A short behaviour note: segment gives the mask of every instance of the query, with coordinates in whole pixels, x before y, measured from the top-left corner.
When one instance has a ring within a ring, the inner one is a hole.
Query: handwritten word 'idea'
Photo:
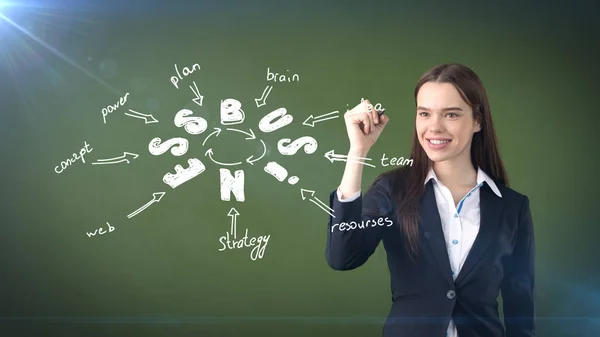
[[[246,229],[245,234],[243,238],[239,240],[230,237],[230,233],[228,231],[225,236],[222,236],[219,241],[223,247],[218,251],[223,251],[226,249],[234,249],[249,248],[253,247],[250,253],[250,258],[254,261],[258,259],[262,259],[267,245],[270,237],[270,235],[259,236],[257,237],[253,237],[248,240],[248,229]]]
[[[61,161],[60,165],[57,165],[54,169],[57,174],[59,174],[65,170],[65,169],[73,164],[78,160],[81,159],[82,163],[85,163],[84,155],[90,153],[93,149],[94,148],[89,148],[88,149],[89,145],[88,143],[84,141],[84,145],[79,152],[79,154],[77,153],[73,153],[72,158],[69,158],[65,160]],[[60,166],[60,170],[59,171],[59,166]]]
[[[331,229],[332,233],[337,226],[339,231],[347,231],[357,229],[363,229],[371,227],[381,226],[388,225],[385,227],[389,227],[393,225],[393,221],[387,217],[383,218],[380,217],[376,220],[372,219],[364,221],[358,222],[352,221],[348,223],[342,222],[339,224],[334,224]]]
[[[183,76],[181,74],[176,63],[174,66],[175,70],[177,74],[177,76],[172,76],[170,80],[173,85],[178,89],[178,85],[179,81],[195,72],[197,69],[198,71],[201,69],[199,64],[196,63],[192,65],[192,69],[191,70],[187,67],[182,68]]]

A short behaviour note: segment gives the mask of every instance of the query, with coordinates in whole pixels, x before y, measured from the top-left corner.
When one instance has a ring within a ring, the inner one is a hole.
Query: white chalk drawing
[[[348,223],[344,222],[333,224],[331,228],[331,232],[334,232],[336,229],[340,231],[348,231],[358,229],[366,229],[376,227],[378,226],[383,227],[383,226],[390,227],[394,224],[393,220],[386,216],[387,217],[379,217],[375,219],[370,219],[359,221],[361,222],[352,221]]]
[[[184,183],[190,180],[205,171],[205,166],[199,159],[195,158],[189,158],[188,161],[188,168],[184,168],[178,164],[174,167],[176,174],[166,173],[163,178],[163,182],[168,185],[174,189]]]
[[[115,111],[120,107],[124,105],[127,101],[127,96],[128,98],[129,93],[127,93],[122,97],[121,97],[117,103],[103,108],[101,111],[103,119],[104,124],[106,124],[106,119],[107,115]]]
[[[200,94],[200,93],[196,84],[194,80],[193,82],[193,86],[189,86],[195,96],[192,100],[194,103],[200,106],[202,106],[204,96]]]
[[[115,230],[115,227],[110,225],[109,221],[108,223],[107,221],[106,223],[108,227],[108,232],[105,231],[103,227],[101,227],[97,229],[93,232],[86,232],[87,236],[90,237],[96,236],[96,234],[101,235],[112,232]]]
[[[258,161],[264,157],[266,153],[267,149],[266,150],[266,145],[262,139],[260,139],[260,143],[261,142],[263,146],[263,150],[261,155],[258,158],[254,159],[254,155],[249,156],[245,161],[251,165],[255,165],[253,164]]]
[[[237,227],[236,223],[237,215],[239,215],[239,213],[233,206],[228,213],[227,215],[231,217],[231,235],[235,238],[237,238]]]
[[[233,166],[242,164],[242,162],[241,161],[232,163],[227,163],[216,161],[213,157],[212,158],[213,152],[212,148],[210,148],[205,152],[205,156],[208,156],[210,160],[214,162],[216,164],[224,166]]]
[[[334,218],[335,218],[334,212],[332,208],[331,208],[326,204],[318,198],[314,197],[315,191],[306,189],[301,189],[301,194],[302,200],[306,200],[308,198],[312,203],[316,205],[324,211]]]
[[[226,130],[238,132],[244,134],[248,136],[248,137],[244,139],[249,140],[256,139],[256,137],[252,129],[249,129],[249,132],[246,132],[238,129],[232,128],[227,128]]]
[[[237,201],[241,202],[245,201],[245,195],[244,188],[245,176],[243,170],[236,170],[234,177],[229,169],[223,168],[219,169],[220,175],[220,188],[221,200],[226,201],[230,201],[230,195],[233,193]]]
[[[73,153],[71,158],[66,159],[62,161],[59,165],[55,166],[54,171],[58,174],[62,173],[63,171],[75,163],[76,161],[81,160],[82,163],[85,163],[85,158],[84,156],[89,153],[92,152],[93,148],[88,147],[91,146],[86,142],[88,141],[84,141],[84,146],[80,149],[78,153]]]
[[[374,107],[372,104],[369,104],[367,107],[368,111],[370,111],[374,108],[377,112],[385,111],[386,110],[382,107],[381,103],[376,103]],[[361,103],[364,102],[364,98],[361,98]]]
[[[255,102],[258,109],[259,108],[262,106],[266,105],[266,100],[270,93],[273,87],[274,86],[266,86],[260,98],[255,98]]]
[[[196,71],[199,71],[201,68],[199,64],[196,63],[192,65],[192,69],[191,70],[187,67],[182,68],[183,76],[181,74],[176,63],[174,66],[177,76],[172,76],[170,79],[171,82],[176,89],[180,89],[178,85],[179,81],[190,75]]]
[[[125,162],[129,165],[130,161],[135,159],[140,155],[130,152],[124,152],[123,155],[117,157],[104,159],[97,159],[96,162],[93,162],[90,164],[95,165],[103,165],[116,164],[120,163]]]
[[[288,174],[287,170],[282,166],[276,162],[272,161],[273,162],[268,162],[266,166],[264,167],[264,171],[268,173],[277,179],[277,180],[281,182],[287,178]],[[291,185],[295,185],[299,180],[298,176],[293,176],[288,179],[288,183]]]
[[[189,143],[187,139],[180,137],[172,138],[163,143],[160,137],[155,137],[149,142],[148,149],[150,153],[156,156],[163,154],[171,148],[171,153],[175,156],[180,156],[184,155],[187,151],[189,146]]]
[[[286,108],[279,108],[266,115],[260,120],[259,124],[259,128],[262,132],[267,133],[272,132],[290,124],[293,120],[293,116],[287,113]],[[276,118],[278,121],[273,122]]]
[[[322,122],[328,120],[334,119],[339,117],[339,111],[334,111],[332,112],[316,116],[310,115],[303,123],[303,125],[307,126],[314,127],[316,123]]]
[[[206,131],[208,125],[207,121],[203,118],[199,116],[191,116],[194,112],[188,109],[182,109],[177,112],[174,118],[174,122],[175,126],[180,127],[184,127],[184,130],[189,134],[193,135],[197,135],[202,133]]]
[[[160,122],[156,119],[150,114],[145,114],[129,109],[129,113],[124,113],[125,115],[136,118],[143,119],[145,122],[145,124],[157,123]]]
[[[245,118],[245,114],[241,107],[241,103],[235,99],[229,98],[222,101],[221,100],[220,111],[221,124],[228,125],[239,124],[243,122]]]
[[[334,150],[331,150],[326,153],[325,153],[324,157],[330,160],[331,164],[332,163],[336,161],[342,161],[359,163],[366,166],[375,167],[375,165],[363,162],[370,159],[371,161],[371,158],[352,156],[337,154],[334,153]]]
[[[216,127],[215,126],[215,131],[214,131],[208,135],[205,139],[202,144],[203,147],[207,141],[212,135],[217,135],[214,137],[218,137],[221,132],[221,129]]]
[[[127,214],[127,218],[131,218],[134,216],[138,214],[153,204],[159,202],[166,193],[167,192],[156,192],[154,193],[153,194],[153,199],[148,202],[133,212],[128,215]]]
[[[286,138],[279,140],[278,144],[278,148],[279,152],[283,155],[295,155],[302,146],[304,147],[304,152],[307,154],[312,154],[316,151],[318,146],[317,141],[313,137],[307,136],[303,136],[294,141],[289,145],[285,145],[291,142],[292,139]]]
[[[296,82],[300,81],[299,75],[296,73],[292,73],[290,77],[290,73],[289,69],[286,69],[286,74],[283,74],[271,72],[269,66],[267,69],[267,82],[274,82],[278,83],[285,82]]]
[[[381,165],[385,167],[390,166],[408,166],[406,165],[412,166],[413,162],[413,159],[405,159],[404,157],[396,158],[397,157],[388,158],[384,152],[381,159]],[[389,160],[389,163],[386,161]]]
[[[232,207],[227,215],[232,218],[230,231],[225,233],[225,235],[220,237],[218,240],[222,247],[217,251],[224,251],[228,249],[230,250],[246,248],[251,248],[250,255],[250,259],[253,261],[263,258],[270,236],[271,235],[263,235],[255,237],[248,237],[248,229],[245,230],[245,235],[239,240],[237,240],[237,224],[236,219],[239,213],[236,209]]]

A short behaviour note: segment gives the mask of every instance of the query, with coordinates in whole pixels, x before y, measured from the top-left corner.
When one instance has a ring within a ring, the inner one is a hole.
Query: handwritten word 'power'
[[[113,105],[110,105],[102,109],[102,115],[104,123],[105,125],[106,123],[106,116],[110,113],[114,112],[116,110],[121,106],[122,106],[127,102],[127,98],[129,94],[130,93],[126,93],[125,96],[121,97],[117,103]]]
[[[182,73],[183,71],[183,77],[181,74],[178,69],[177,64],[174,65],[177,76],[172,76],[170,79],[171,83],[178,89],[178,84],[180,79],[181,81],[183,78],[188,76],[197,70],[201,69],[199,63],[198,65],[197,63],[193,65],[191,71],[188,67],[184,67]]]
[[[379,217],[376,221],[372,219],[364,221],[364,220],[359,223],[352,221],[348,223],[342,222],[339,224],[334,224],[331,229],[332,233],[337,226],[339,231],[346,231],[353,230],[357,228],[359,229],[363,229],[371,227],[382,226],[387,223],[387,227],[393,226],[393,221],[387,217],[383,218]]]
[[[272,73],[268,67],[267,69],[267,81],[280,82],[295,82],[300,80],[298,74],[292,74],[291,77],[289,75],[276,73]],[[289,70],[286,71],[289,73]]]
[[[404,159],[404,157],[397,158],[393,157],[391,158],[386,157],[385,153],[383,153],[383,155],[381,159],[381,163],[384,167],[392,165],[393,166],[398,166],[402,165],[403,166],[408,165],[412,166],[413,162],[413,159]],[[388,158],[389,160],[389,165],[387,162]]]
[[[84,155],[91,152],[94,148],[89,148],[88,149],[89,145],[88,143],[84,141],[84,145],[79,152],[79,156],[77,153],[73,153],[73,158],[69,158],[63,161],[61,161],[60,166],[60,171],[58,165],[54,167],[55,173],[59,174],[65,170],[68,167],[74,163],[78,160],[81,159],[82,163],[85,163]]]
[[[233,249],[248,248],[253,247],[250,254],[250,258],[254,261],[258,259],[262,259],[269,239],[270,235],[263,236],[253,237],[248,240],[248,230],[247,228],[245,234],[242,239],[238,240],[230,240],[230,233],[228,232],[218,240],[221,243],[222,247],[219,251],[223,251],[226,249]]]

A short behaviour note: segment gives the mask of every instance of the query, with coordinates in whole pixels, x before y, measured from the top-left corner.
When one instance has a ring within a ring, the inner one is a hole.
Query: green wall
[[[378,336],[390,306],[389,276],[382,246],[366,264],[355,271],[337,272],[328,267],[324,256],[327,214],[318,206],[340,182],[345,162],[325,159],[327,151],[344,155],[349,148],[342,114],[364,97],[382,104],[392,120],[369,155],[375,167],[364,167],[364,187],[379,173],[393,167],[380,165],[382,156],[408,158],[414,118],[413,88],[421,74],[438,63],[465,63],[479,74],[485,84],[512,188],[530,197],[536,233],[537,308],[539,336],[596,336],[600,334],[600,277],[596,238],[600,232],[595,214],[598,191],[598,91],[597,5],[470,4],[334,1],[263,1],[252,4],[242,1],[178,1],[64,2],[42,6],[2,7],[0,20],[1,90],[0,154],[2,159],[0,247],[0,336]],[[237,236],[269,236],[263,257],[252,261],[250,247],[223,251],[219,239],[227,233],[235,216]],[[244,171],[244,201],[221,199],[219,168]],[[164,175],[196,157],[205,170],[174,189],[162,181]],[[150,154],[148,145],[154,139],[186,138],[189,147],[183,156]],[[194,135],[175,125],[175,115],[183,108],[206,120],[207,131]],[[316,150],[283,156],[276,146],[281,139],[295,140],[308,135],[318,143]],[[221,125],[221,100],[238,99],[245,116],[243,124]],[[278,108],[285,108],[294,121],[272,132],[261,132],[260,119]],[[293,185],[264,172],[268,162],[276,162],[300,180]],[[54,167],[81,150],[86,141],[90,152],[57,175]],[[294,82],[267,81],[267,70],[299,76]],[[339,117],[320,121],[312,127],[302,124],[310,115],[319,116],[335,111]],[[177,69],[198,64],[200,68],[172,84]],[[126,152],[138,154],[127,162],[99,165]],[[126,115],[130,110],[154,116],[156,124]],[[135,216],[127,216],[152,200],[156,192],[167,193]],[[115,230],[89,238],[87,234],[108,224]],[[267,87],[272,87],[263,107],[255,102]],[[119,103],[118,109],[103,118],[102,108]],[[193,83],[203,97],[201,106],[194,102]],[[214,161],[243,164],[220,166],[205,154],[210,147]],[[255,139],[227,128],[254,132]],[[301,189],[315,191],[303,201]],[[216,126],[223,132],[207,138]]]

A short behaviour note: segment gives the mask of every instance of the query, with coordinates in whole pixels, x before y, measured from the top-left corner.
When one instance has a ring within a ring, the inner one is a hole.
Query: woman
[[[360,192],[363,164],[348,161],[339,187],[331,193],[330,202],[333,213],[330,217],[326,253],[327,262],[334,270],[352,270],[364,264],[382,240],[386,252],[391,278],[392,306],[382,334],[391,337],[495,337],[535,336],[534,307],[534,234],[528,197],[509,188],[507,176],[500,156],[486,92],[478,76],[468,67],[458,64],[443,64],[430,69],[419,80],[415,90],[416,118],[411,155],[414,164],[386,172],[377,177],[365,195]],[[344,115],[350,143],[349,157],[365,157],[389,121],[389,117],[378,114],[366,99]],[[504,327],[499,318],[497,298],[501,291],[504,315]]]

